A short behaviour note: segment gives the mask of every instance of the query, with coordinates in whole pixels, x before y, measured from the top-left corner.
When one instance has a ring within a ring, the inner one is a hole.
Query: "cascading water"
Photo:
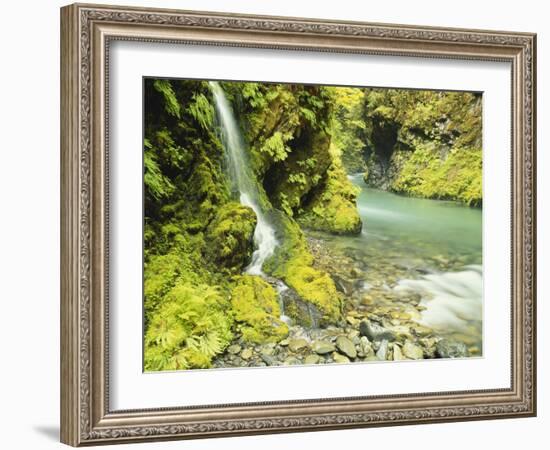
[[[421,313],[420,323],[435,329],[446,330],[452,332],[462,332],[472,326],[481,329],[482,313],[482,269],[480,265],[471,265],[460,271],[426,275],[420,279],[414,280],[401,280],[395,288],[398,291],[411,291],[419,293],[422,299],[421,304],[425,309]]]
[[[245,269],[246,273],[265,277],[262,267],[264,263],[273,253],[278,244],[273,227],[260,207],[258,187],[250,170],[243,138],[231,107],[222,88],[217,81],[209,82],[213,94],[216,110],[222,131],[222,140],[226,151],[228,166],[231,178],[234,182],[240,196],[240,203],[253,209],[257,218],[257,223],[254,233],[255,250],[250,263]],[[284,306],[280,300],[282,319],[288,322],[288,318],[284,314]],[[276,286],[278,290],[287,288],[285,284],[279,281]]]

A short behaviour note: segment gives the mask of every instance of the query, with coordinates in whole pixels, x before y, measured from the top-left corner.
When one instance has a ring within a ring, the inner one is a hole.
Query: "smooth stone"
[[[304,364],[310,364],[310,365],[319,363],[320,358],[319,356],[315,354],[307,355],[304,361]]]
[[[299,338],[301,339],[291,339],[288,345],[290,351],[294,352],[298,352],[303,349],[308,347],[309,343],[304,339]]]
[[[228,352],[229,353],[234,355],[239,353],[241,350],[241,346],[237,344],[232,344],[234,345],[229,346],[227,350]]]
[[[333,343],[324,341],[315,341],[312,346],[313,351],[318,354],[322,355],[334,352],[335,351],[335,347]]]
[[[387,340],[383,340],[380,344],[378,349],[376,353],[376,357],[380,360],[386,361],[385,360],[387,359],[388,351],[388,346],[389,342]]]
[[[393,348],[393,360],[396,361],[404,360],[405,359],[402,353],[400,346],[396,345],[394,345]]]
[[[424,358],[424,354],[422,348],[416,345],[409,341],[406,341],[403,347],[403,354],[408,358],[416,360]]]
[[[267,366],[271,366],[278,365],[278,361],[270,355],[266,354],[267,353],[262,353],[260,356],[263,361]]]
[[[336,346],[340,352],[352,359],[356,358],[357,354],[357,352],[354,345],[352,341],[346,337],[342,336],[341,336],[337,338],[336,342]]]
[[[395,334],[391,331],[374,322],[367,320],[363,320],[360,324],[359,330],[361,335],[369,338],[369,340],[381,340],[394,341],[396,338]]]
[[[279,345],[284,347],[289,345],[290,339],[286,338],[282,340],[279,343]]]
[[[449,339],[443,339],[436,344],[436,354],[441,358],[460,358],[469,356],[467,348],[465,344],[461,342],[448,340]]]
[[[291,356],[284,360],[283,364],[286,365],[296,365],[301,364],[301,361],[297,358]]]
[[[332,358],[333,358],[335,363],[350,363],[350,360],[345,356],[335,352],[332,354]]]
[[[248,360],[252,357],[253,353],[251,349],[249,348],[247,348],[243,350],[240,355],[242,359],[247,360]]]

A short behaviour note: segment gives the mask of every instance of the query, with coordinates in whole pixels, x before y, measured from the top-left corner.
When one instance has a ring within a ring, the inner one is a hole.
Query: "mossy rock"
[[[259,344],[271,342],[278,342],[283,339],[288,335],[288,328],[286,324],[280,320],[281,313],[278,301],[276,290],[268,283],[259,276],[249,275],[244,275],[235,278],[236,282],[231,294],[231,301],[236,321],[238,322],[237,328],[242,334],[242,339],[245,341]]]
[[[240,270],[247,265],[250,260],[254,248],[253,237],[257,221],[256,215],[252,209],[235,202],[231,202],[221,207],[213,220],[207,228],[205,238],[207,256],[215,263],[220,266],[232,270]]]
[[[360,234],[362,227],[362,222],[357,209],[356,202],[358,191],[349,181],[338,157],[335,157],[325,176],[325,181],[312,197],[308,204],[304,207],[305,211],[297,217],[297,221],[306,228],[338,234]]]
[[[297,222],[282,213],[273,212],[272,217],[274,223],[276,223],[280,234],[279,239],[280,244],[275,251],[273,257],[264,264],[264,270],[271,275],[284,281],[305,302],[312,304],[321,315],[320,322],[321,326],[333,323],[339,323],[342,319],[342,299],[335,286],[334,282],[328,273],[313,267],[314,259],[307,246],[305,237]]]

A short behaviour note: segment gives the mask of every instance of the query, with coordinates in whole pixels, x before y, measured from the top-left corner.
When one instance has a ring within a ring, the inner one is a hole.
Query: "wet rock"
[[[295,353],[300,351],[308,347],[309,343],[304,339],[300,338],[298,339],[291,339],[288,345],[289,350]]]
[[[384,340],[382,341],[381,341],[378,349],[376,353],[376,357],[380,360],[386,360],[388,355],[388,344],[389,344],[388,340]]]
[[[316,341],[312,343],[312,348],[315,353],[322,355],[334,352],[335,350],[335,346],[333,343],[325,341]]]
[[[381,340],[394,341],[396,338],[395,334],[392,331],[385,328],[375,322],[368,320],[363,320],[360,324],[359,331],[362,336],[366,336],[369,340],[373,341],[373,340],[377,341]]]
[[[253,353],[251,349],[249,348],[247,348],[243,350],[240,355],[243,360],[248,360],[252,357]]]
[[[337,290],[341,292],[346,296],[351,295],[354,290],[354,281],[352,281],[338,275],[332,274],[332,278],[335,284]]]
[[[401,349],[399,345],[394,345],[393,348],[393,360],[396,361],[403,360],[405,359],[402,353]]]
[[[371,356],[374,356],[374,351],[370,342],[369,342],[367,337],[364,336],[360,338],[358,356],[365,358],[367,358]]]
[[[263,353],[260,356],[263,361],[267,366],[271,366],[278,365],[278,363],[276,359],[270,355]]]
[[[464,343],[447,339],[443,339],[436,344],[436,355],[440,358],[460,358],[469,356],[467,348]]]
[[[414,359],[415,360],[424,358],[424,354],[422,348],[416,345],[409,341],[406,341],[403,347],[403,355],[410,359]],[[397,347],[399,346],[394,346]],[[394,350],[395,352],[395,347]]]
[[[298,358],[294,357],[291,356],[291,357],[286,358],[283,363],[285,365],[297,365],[301,364],[301,362]]]
[[[332,354],[332,358],[333,358],[335,363],[350,363],[350,360],[345,356],[335,352],[335,353]]]
[[[432,331],[430,328],[420,325],[416,325],[412,330],[415,335],[421,337],[425,337],[430,335],[431,333],[432,335]]]
[[[227,352],[233,355],[237,354],[241,352],[241,346],[237,344],[234,344],[228,347]]]
[[[342,336],[341,336],[337,338],[336,342],[336,346],[341,353],[353,359],[357,357],[357,352],[354,345],[352,341],[346,337]]]
[[[319,356],[315,354],[307,355],[304,361],[304,364],[318,364],[320,359],[320,357]]]

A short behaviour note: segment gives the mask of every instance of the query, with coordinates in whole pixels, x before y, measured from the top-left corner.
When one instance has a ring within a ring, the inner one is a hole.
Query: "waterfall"
[[[257,218],[257,224],[253,236],[255,247],[250,264],[245,269],[246,273],[263,276],[262,265],[273,253],[278,244],[273,226],[269,222],[259,203],[259,190],[250,169],[244,141],[230,105],[221,86],[215,81],[209,82],[213,95],[218,118],[222,129],[222,141],[226,151],[229,173],[240,195],[240,203],[253,209]]]

